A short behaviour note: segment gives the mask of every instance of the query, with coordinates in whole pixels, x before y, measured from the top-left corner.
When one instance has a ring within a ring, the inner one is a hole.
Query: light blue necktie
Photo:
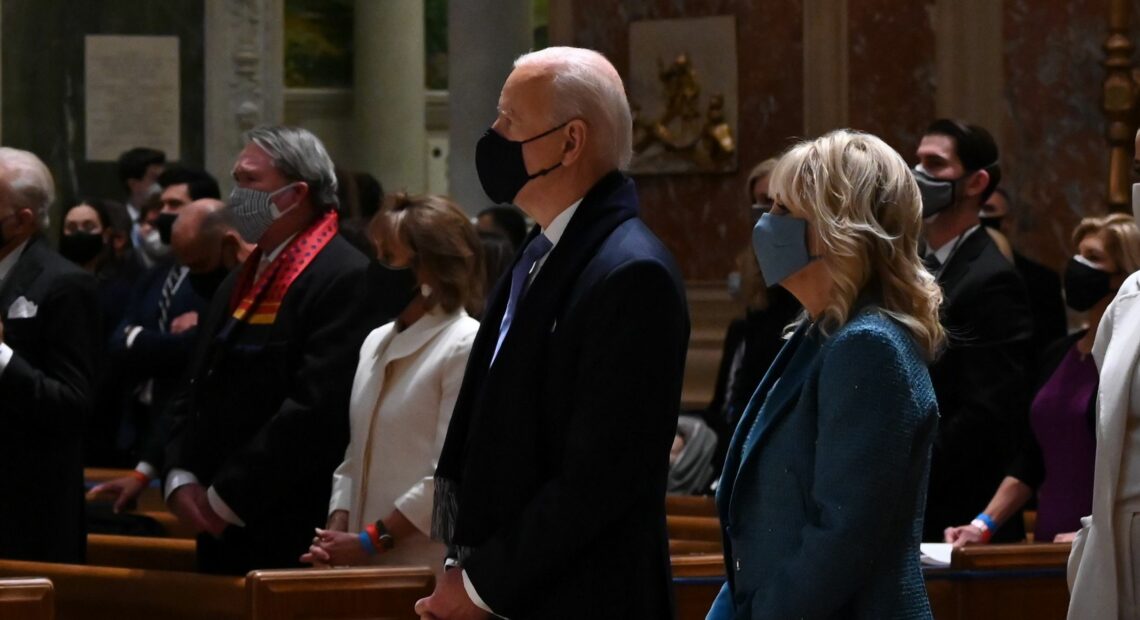
[[[497,342],[492,359],[493,364],[504,341],[513,320],[518,304],[526,290],[528,277],[538,261],[550,251],[553,245],[545,235],[539,234],[526,246],[520,259],[512,271],[510,293],[506,309],[503,315]]]

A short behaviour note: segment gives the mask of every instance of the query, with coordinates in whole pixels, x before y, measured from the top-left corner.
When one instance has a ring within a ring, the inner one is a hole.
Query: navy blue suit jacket
[[[200,320],[204,319],[209,303],[193,290],[188,279],[184,278],[172,297],[166,323],[160,326],[159,309],[162,290],[174,264],[166,261],[150,269],[136,282],[128,308],[117,329],[112,333],[110,347],[115,359],[130,376],[140,381],[154,379],[153,405],[159,410],[173,394],[189,364],[197,332],[196,328],[176,334],[169,333],[170,324],[178,317],[188,312],[198,312]],[[126,348],[125,331],[130,326],[138,326],[143,328],[130,347]]]
[[[816,328],[802,325],[781,352],[745,410],[732,441],[717,495],[717,505],[722,525],[728,579],[708,618],[928,618],[930,614],[920,563],[919,546],[931,447],[937,422],[937,406],[926,365],[915,343],[902,327],[869,307],[826,338]]]
[[[632,182],[615,171],[600,181],[586,196],[518,306],[514,321],[492,366],[491,359],[508,296],[508,280],[504,280],[493,295],[475,341],[437,470],[436,510],[441,511],[440,488],[457,485],[455,526],[449,542],[470,552],[458,554],[478,594],[497,613],[515,620],[530,618],[667,618],[673,615],[664,503],[669,450],[675,431],[689,328],[683,285],[671,255],[637,217],[637,195]]]

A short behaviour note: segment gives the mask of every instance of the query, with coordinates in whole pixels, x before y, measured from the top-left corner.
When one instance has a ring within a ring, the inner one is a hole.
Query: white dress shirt
[[[928,251],[927,256],[933,255],[938,262],[940,269],[945,266],[962,242],[969,237],[980,228],[980,225],[975,225],[963,233],[947,242],[940,247],[932,251]]]

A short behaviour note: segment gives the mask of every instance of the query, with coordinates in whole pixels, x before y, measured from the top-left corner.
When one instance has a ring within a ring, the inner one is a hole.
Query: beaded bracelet
[[[381,543],[379,530],[374,523],[370,523],[365,526],[365,530],[375,551],[383,548]]]
[[[359,532],[359,538],[361,546],[366,553],[371,556],[376,554],[376,549],[367,530]]]
[[[982,540],[983,543],[988,543],[992,537],[994,532],[997,528],[995,521],[989,516],[984,513],[981,513],[971,521],[971,525],[978,528],[981,532]]]

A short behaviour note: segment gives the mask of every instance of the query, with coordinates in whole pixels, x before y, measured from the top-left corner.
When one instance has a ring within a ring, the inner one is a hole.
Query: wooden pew
[[[953,551],[950,568],[925,570],[926,584],[934,616],[938,620],[990,618],[1037,620],[1064,619],[1069,605],[1065,569],[1070,549],[1070,544],[1041,543],[1035,544],[988,545],[968,547]]]
[[[982,620],[986,619],[1045,620],[1065,618],[1068,605],[1068,592],[1064,572],[1071,545],[1050,543],[973,546],[953,551],[950,568],[924,568],[925,580],[933,615],[936,620]],[[724,563],[720,554],[672,556],[673,579],[679,618],[703,618],[724,581]]]
[[[165,620],[243,620],[248,617],[244,578],[203,575],[180,572],[2,560],[0,564],[0,577],[33,575],[50,579],[55,589],[56,617],[60,620],[119,620],[161,618]]]
[[[671,558],[674,592],[679,620],[704,619],[713,601],[724,583],[725,568],[722,553],[715,553],[688,555],[675,555]]]
[[[0,577],[32,575],[49,578],[53,586],[58,620],[123,620],[160,618],[168,620],[282,620],[319,617],[327,620],[369,618],[414,618],[414,601],[431,593],[434,587],[434,575],[428,567],[277,570],[253,571],[246,577],[211,576],[184,572],[0,560]]]
[[[719,518],[713,517],[676,516],[667,515],[667,529],[669,540],[701,541],[720,543],[722,539]]]
[[[254,571],[247,576],[246,585],[251,620],[269,619],[278,620],[303,620],[317,618],[324,620],[353,620],[361,618],[415,618],[414,605],[418,599],[430,595],[434,588],[433,572],[428,567],[388,567],[323,570],[315,569]]]
[[[42,578],[9,578],[0,580],[0,618],[7,620],[55,620],[53,585],[50,580]]]
[[[718,517],[713,496],[700,496],[669,494],[666,498],[666,514],[672,516]]]
[[[196,541],[186,539],[90,534],[87,538],[87,564],[97,566],[194,572],[196,565]]]

